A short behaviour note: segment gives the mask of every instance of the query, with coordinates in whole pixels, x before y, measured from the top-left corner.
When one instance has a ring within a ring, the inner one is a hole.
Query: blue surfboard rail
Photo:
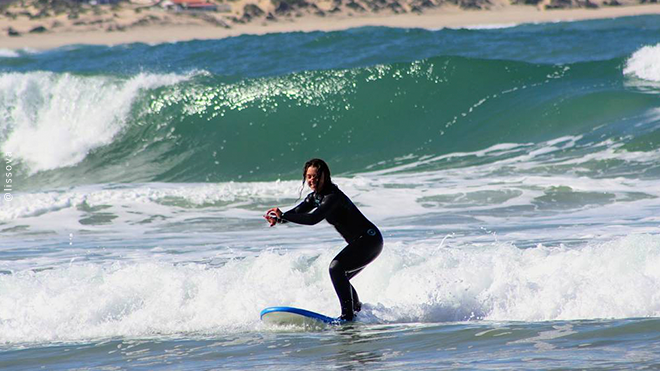
[[[339,324],[345,321],[335,318],[330,317],[311,311],[294,307],[282,306],[277,306],[275,307],[268,307],[261,311],[260,318],[267,314],[277,312],[291,313],[303,316],[328,324]]]

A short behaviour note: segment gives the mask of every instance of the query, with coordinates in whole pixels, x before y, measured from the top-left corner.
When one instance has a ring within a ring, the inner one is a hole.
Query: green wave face
[[[120,92],[135,91],[118,109],[125,111],[109,119],[102,117],[95,121],[94,110],[81,121],[93,129],[99,129],[110,123],[119,127],[109,140],[78,149],[80,161],[38,170],[18,152],[18,160],[25,176],[22,181],[36,187],[105,182],[202,182],[211,181],[292,179],[297,177],[303,162],[312,157],[322,157],[330,162],[334,172],[347,174],[383,169],[433,156],[479,151],[499,144],[516,143],[539,143],[567,136],[577,136],[587,147],[610,139],[635,150],[650,151],[658,148],[654,126],[658,120],[651,113],[660,102],[656,94],[649,94],[648,88],[628,84],[622,72],[622,60],[615,60],[552,66],[519,62],[448,57],[437,57],[420,61],[351,69],[310,71],[279,76],[237,80],[204,73],[152,84],[130,77],[75,76],[76,84],[63,85],[61,89],[80,89],[78,99],[83,99],[85,86],[100,79]],[[444,161],[416,167],[415,171],[441,167],[460,167],[502,159],[489,157],[481,158],[449,157]],[[22,109],[37,116],[57,101],[45,94],[41,101]],[[4,127],[3,146],[12,140],[17,123]],[[103,107],[109,93],[91,102]],[[61,142],[62,151],[68,151],[66,142]]]

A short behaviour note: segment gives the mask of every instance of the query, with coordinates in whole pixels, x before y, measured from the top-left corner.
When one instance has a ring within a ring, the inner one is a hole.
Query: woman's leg
[[[346,246],[332,261],[330,265],[330,275],[342,309],[342,314],[341,318],[348,320],[352,320],[354,316],[354,311],[360,307],[358,296],[354,288],[349,281],[353,276],[360,272],[379,255],[382,250],[382,238],[379,233],[374,236],[364,236]]]
[[[352,284],[349,283],[351,287],[353,304],[353,309],[354,313],[361,311],[361,306],[362,304],[359,299],[357,292]],[[358,271],[352,272],[347,275],[347,277],[349,281],[358,273],[362,271],[362,269],[359,269]]]

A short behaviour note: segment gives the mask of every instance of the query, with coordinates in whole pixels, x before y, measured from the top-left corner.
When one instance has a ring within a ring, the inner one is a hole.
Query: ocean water
[[[75,45],[45,51],[0,49],[0,159],[5,167],[0,212],[0,370],[230,370],[367,369],[381,370],[476,369],[657,369],[660,362],[660,15],[589,21],[430,30],[369,27],[336,32],[289,33],[154,45],[134,44],[111,47]],[[291,208],[309,190],[301,188],[302,164],[312,156],[327,159],[335,182],[385,234],[384,253],[352,281],[365,305],[355,324],[322,328],[270,327],[260,323],[259,312],[267,306],[291,305],[336,316],[341,312],[327,272],[330,260],[345,244],[327,222],[311,227],[285,225],[269,228],[261,216],[269,207]]]

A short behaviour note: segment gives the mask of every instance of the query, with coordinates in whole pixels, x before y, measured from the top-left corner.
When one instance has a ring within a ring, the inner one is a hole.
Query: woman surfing
[[[331,262],[329,268],[330,276],[341,305],[341,313],[340,320],[352,321],[356,313],[361,310],[361,303],[355,289],[349,281],[360,272],[381,253],[383,245],[382,235],[376,226],[367,219],[352,202],[332,181],[328,165],[322,159],[311,159],[305,164],[303,172],[303,187],[305,182],[312,191],[301,203],[294,208],[284,213],[277,207],[269,209],[265,216],[271,227],[278,223],[289,222],[306,225],[314,225],[325,219],[328,223],[332,224],[348,244]]]

